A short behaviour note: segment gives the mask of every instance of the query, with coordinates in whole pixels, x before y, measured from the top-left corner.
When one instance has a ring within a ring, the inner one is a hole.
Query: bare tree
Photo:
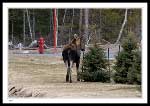
[[[67,11],[67,9],[65,9],[65,14],[64,12],[63,20],[61,28],[61,29],[61,46],[63,42],[62,41],[63,41],[64,29],[65,23],[65,19]]]
[[[58,45],[58,9],[56,9],[56,48]]]
[[[115,44],[119,44],[118,43],[120,39],[125,25],[127,21],[127,10],[126,8],[124,20],[122,24],[122,26],[119,33],[117,40],[115,43]]]
[[[99,30],[99,42],[101,39],[101,11],[100,9],[99,16],[99,27],[100,25]]]
[[[86,40],[86,44],[87,42],[89,37],[88,34],[89,34],[88,29],[89,23],[88,19],[89,9],[85,9],[84,11],[85,15],[84,19],[85,17],[85,27],[84,31],[85,35],[84,33]]]
[[[79,35],[81,35],[82,23],[82,9],[80,9],[80,13],[79,26]]]
[[[12,44],[13,42],[13,37],[14,39],[13,34],[13,19],[12,22]]]
[[[33,37],[35,40],[35,19],[34,8],[33,11]]]
[[[30,18],[29,14],[28,9],[26,9],[28,22],[29,26],[29,29],[32,42],[33,40],[33,38],[31,29]]]
[[[74,16],[74,8],[73,10],[72,19],[70,32],[69,37],[69,44],[71,41],[70,37],[72,33],[73,22]]]
[[[24,35],[23,43],[25,46],[25,10],[23,10],[23,37]]]

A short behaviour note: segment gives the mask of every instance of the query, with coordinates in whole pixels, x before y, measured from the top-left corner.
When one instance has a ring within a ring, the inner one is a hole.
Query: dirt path
[[[142,96],[140,90],[139,92],[138,87],[139,86],[135,85],[115,84],[106,83],[94,82],[77,82],[76,79],[76,72],[74,67],[73,71],[73,83],[66,83],[65,81],[66,69],[64,65],[61,57],[44,57],[40,56],[36,57],[31,57],[27,55],[22,56],[18,55],[20,56],[9,55],[9,72],[8,74],[9,86],[21,87],[27,91],[28,91],[32,92],[32,96],[40,94],[36,97],[53,98],[127,98],[125,97],[132,98],[139,98]]]

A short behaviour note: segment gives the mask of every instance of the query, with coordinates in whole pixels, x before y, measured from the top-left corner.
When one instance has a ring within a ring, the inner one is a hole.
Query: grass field
[[[73,83],[66,83],[65,80],[66,72],[66,68],[63,62],[61,57],[39,56],[21,55],[19,55],[9,54],[9,59],[8,76],[9,86],[21,87],[26,90],[32,92],[32,97],[36,97],[37,96],[33,96],[39,94],[41,95],[37,97],[46,98],[141,98],[143,93],[139,90],[139,86],[135,85],[119,84],[104,83],[98,82],[77,82],[76,79],[76,71],[74,66],[72,74],[73,79]]]

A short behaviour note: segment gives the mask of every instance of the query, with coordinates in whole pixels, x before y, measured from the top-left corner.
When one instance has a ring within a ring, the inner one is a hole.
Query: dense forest
[[[73,35],[75,33],[79,35],[84,35],[89,43],[92,43],[92,37],[96,38],[97,42],[101,43],[105,41],[112,43],[121,42],[124,37],[126,37],[129,32],[132,32],[137,37],[140,42],[141,38],[141,16],[142,12],[141,9],[57,9],[57,30],[57,44],[58,46],[63,45],[69,42]],[[9,41],[11,41],[15,44],[21,42],[26,46],[27,46],[32,42],[30,41],[36,40],[42,35],[45,39],[46,43],[49,47],[53,45],[53,9],[9,9]]]

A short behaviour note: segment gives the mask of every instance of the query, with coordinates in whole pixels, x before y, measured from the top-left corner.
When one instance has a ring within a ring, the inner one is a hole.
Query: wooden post
[[[84,52],[83,50],[83,54],[82,65],[82,73],[83,71],[83,66],[84,56]]]
[[[119,46],[119,54],[120,52],[120,44]]]
[[[110,67],[109,56],[109,47],[108,50],[108,61],[109,73],[109,77],[111,80],[110,71]]]

